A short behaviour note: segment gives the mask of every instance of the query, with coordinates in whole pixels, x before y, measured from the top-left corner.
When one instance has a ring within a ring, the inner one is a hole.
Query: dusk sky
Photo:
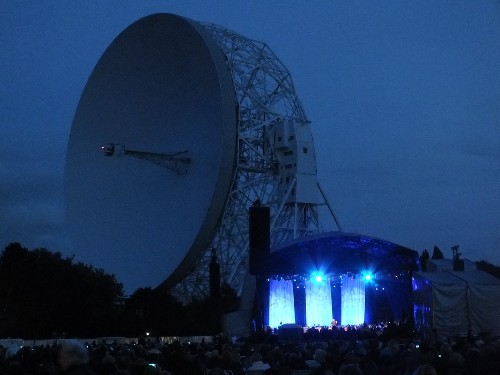
[[[500,265],[500,2],[492,0],[470,1],[208,1],[0,1],[0,249],[15,241],[29,248],[44,247],[71,257],[74,253],[66,230],[63,177],[67,142],[73,118],[82,90],[101,55],[118,34],[140,17],[159,12],[171,13],[224,26],[246,37],[267,43],[292,74],[296,90],[310,121],[316,149],[319,179],[345,231],[378,237],[419,251],[439,246],[447,258],[451,257],[450,247],[459,244],[463,257],[472,260],[485,260]],[[75,259],[85,261],[85,254],[75,254]]]

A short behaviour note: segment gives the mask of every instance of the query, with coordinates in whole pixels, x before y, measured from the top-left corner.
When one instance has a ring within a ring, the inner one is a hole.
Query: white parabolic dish
[[[67,217],[75,251],[82,260],[115,275],[131,292],[139,287],[156,286],[168,279],[172,284],[182,279],[190,270],[203,248],[207,246],[222,215],[234,172],[237,137],[237,108],[233,82],[224,54],[204,28],[196,22],[171,14],[154,14],[138,20],[123,31],[106,50],[95,67],[81,96],[71,129],[65,169],[65,189]],[[105,158],[100,150],[101,145],[110,142],[124,145],[131,149],[157,153],[172,153],[187,150],[191,162],[185,175],[143,160],[127,157]]]

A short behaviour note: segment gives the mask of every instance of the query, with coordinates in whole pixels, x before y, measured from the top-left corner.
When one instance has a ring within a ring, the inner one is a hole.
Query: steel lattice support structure
[[[265,43],[251,40],[225,28],[212,24],[203,24],[217,42],[225,55],[231,71],[238,102],[239,117],[238,130],[238,148],[232,189],[227,201],[223,216],[210,244],[203,252],[189,276],[175,287],[173,293],[182,300],[201,299],[208,295],[209,265],[212,249],[216,249],[218,260],[221,266],[221,281],[227,283],[241,293],[244,280],[248,272],[248,256],[249,230],[248,209],[257,200],[271,208],[271,247],[275,246],[290,240],[319,233],[322,229],[316,202],[308,203],[286,202],[287,195],[294,186],[293,181],[286,194],[278,190],[280,165],[269,139],[273,127],[285,118],[306,126],[310,124],[295,91],[290,73]],[[339,228],[337,219],[318,185],[324,204],[328,206]]]

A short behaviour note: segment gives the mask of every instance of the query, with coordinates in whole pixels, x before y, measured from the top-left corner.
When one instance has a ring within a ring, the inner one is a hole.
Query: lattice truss
[[[216,25],[203,23],[215,39],[226,56],[232,74],[239,110],[238,137],[238,148],[235,173],[233,179],[231,192],[227,200],[223,216],[210,244],[202,253],[188,277],[174,288],[174,293],[180,300],[201,299],[209,295],[209,264],[211,257],[211,250],[215,248],[220,265],[222,282],[226,282],[241,293],[244,279],[248,273],[249,215],[249,207],[257,200],[271,208],[271,246],[276,246],[289,240],[315,234],[321,231],[317,208],[317,204],[285,203],[286,195],[278,193],[278,162],[268,140],[268,134],[280,119],[290,119],[305,124],[310,124],[295,91],[290,73],[265,43],[248,39],[232,31]]]

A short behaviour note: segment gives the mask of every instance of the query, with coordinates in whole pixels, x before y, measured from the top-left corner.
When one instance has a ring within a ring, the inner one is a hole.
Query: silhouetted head
[[[62,371],[65,371],[71,367],[87,365],[89,361],[89,357],[87,348],[83,344],[76,340],[67,340],[62,343],[59,353],[59,359],[58,363]]]

